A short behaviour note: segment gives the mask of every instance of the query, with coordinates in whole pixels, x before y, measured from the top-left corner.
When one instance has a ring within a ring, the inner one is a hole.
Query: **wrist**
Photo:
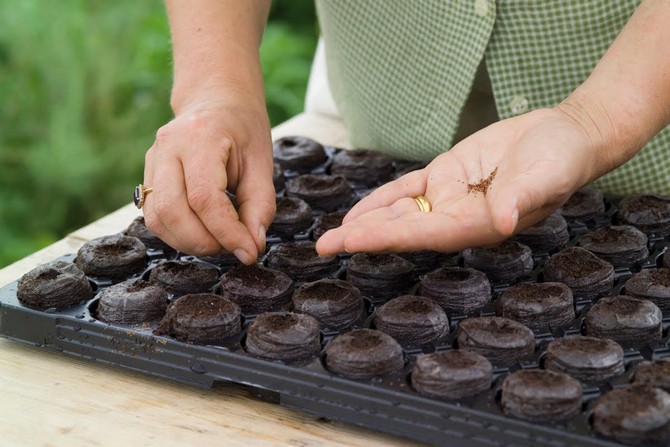
[[[593,94],[586,94],[581,87],[554,108],[561,114],[580,129],[584,136],[590,162],[586,170],[586,177],[583,183],[589,183],[623,164],[635,155],[646,142],[646,138],[639,134],[640,127],[634,116],[627,114],[625,109],[613,110],[611,105],[599,100],[600,96]]]
[[[232,104],[237,102],[246,104],[250,108],[265,108],[265,102],[262,77],[259,66],[257,70],[250,69],[233,71],[221,70],[202,71],[180,75],[176,72],[170,99],[170,105],[175,115],[179,115],[195,107],[199,107],[203,104],[222,103]]]

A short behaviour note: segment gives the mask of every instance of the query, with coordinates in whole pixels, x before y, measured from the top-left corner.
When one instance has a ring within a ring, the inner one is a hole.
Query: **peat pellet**
[[[247,331],[245,347],[250,354],[265,358],[289,361],[308,358],[316,355],[320,349],[320,326],[317,320],[310,315],[287,312],[268,312],[260,315],[251,323]]]
[[[221,344],[227,339],[236,335],[241,331],[241,317],[240,308],[231,301],[218,295],[210,293],[186,294],[172,302],[168,307],[164,317],[154,333],[158,335],[167,335],[183,342],[203,345],[207,344],[216,345]]]
[[[607,226],[599,228],[582,236],[579,242],[579,246],[588,250],[608,262],[616,266],[625,266],[640,261],[650,255],[647,246],[648,238],[643,232],[632,226],[628,225],[618,225],[616,226]]]
[[[283,239],[292,240],[295,235],[304,232],[310,227],[312,220],[312,209],[304,200],[293,197],[284,197],[277,200],[275,217],[268,230],[269,233],[277,236]]]
[[[94,291],[88,279],[84,273],[77,265],[60,260],[55,260],[37,267],[22,276],[19,280],[17,286],[17,298],[21,304],[35,309],[44,310],[51,308],[62,309],[79,304],[93,297]]]
[[[533,268],[532,250],[529,247],[518,242],[507,240],[496,247],[490,248],[470,248],[463,251],[462,255],[465,267],[473,268],[485,273],[492,282],[511,282],[530,273]]]
[[[312,209],[330,212],[346,207],[350,204],[353,196],[353,190],[349,182],[342,176],[335,176],[323,174],[305,174],[287,180],[285,186],[287,196],[300,198],[309,204]]]
[[[532,355],[535,349],[535,341],[533,331],[526,326],[510,319],[499,317],[471,317],[459,322],[457,336],[458,349],[465,349],[473,351],[485,356],[496,366],[508,367]]]
[[[625,388],[617,388],[606,393],[597,399],[593,408],[592,424],[595,432],[600,435],[628,445],[651,447],[664,447],[670,445],[670,394],[660,389],[644,385],[636,385]]]
[[[334,156],[330,170],[331,174],[336,175],[342,175],[350,181],[362,184],[369,187],[380,183],[387,182],[393,169],[393,160],[389,157],[377,151],[361,149],[354,150],[345,150],[341,151]]]
[[[566,373],[579,380],[597,383],[601,383],[615,376],[622,374],[625,369],[623,348],[617,343],[612,340],[585,336],[575,336],[553,340],[548,344],[543,366],[547,369]]]
[[[266,258],[268,268],[279,270],[287,274],[296,281],[310,281],[326,277],[339,269],[339,261],[337,256],[320,256],[317,252],[315,246],[315,242],[309,241],[302,241],[298,242],[284,242],[271,249]]]
[[[585,221],[604,215],[606,211],[603,192],[593,187],[584,187],[571,195],[558,211],[565,218],[570,221],[580,220]]]
[[[421,278],[417,293],[432,299],[444,309],[448,311],[467,314],[481,308],[490,302],[492,298],[492,291],[490,281],[484,273],[472,268],[452,267],[442,267],[427,273]]]
[[[670,357],[653,360],[655,361],[644,361],[637,365],[633,378],[633,382],[637,384],[643,384],[655,387],[660,388],[670,393]]]
[[[96,317],[102,321],[118,324],[137,324],[161,319],[165,314],[167,306],[168,293],[160,284],[138,279],[131,279],[112,285],[101,290],[97,297],[98,301],[96,312]]]
[[[318,216],[315,220],[314,226],[312,234],[312,239],[315,241],[319,239],[325,233],[330,230],[341,226],[343,219],[346,215],[346,211],[334,211],[329,213],[324,213]]]
[[[197,261],[185,260],[169,260],[161,262],[151,269],[149,276],[149,280],[160,284],[170,293],[176,296],[191,294],[208,292],[219,281],[219,272],[217,268],[212,265]]]
[[[575,318],[575,314],[572,291],[565,284],[553,282],[545,283],[521,283],[511,286],[502,293],[496,303],[496,312],[498,316],[509,318],[524,324],[534,330],[546,328],[555,329],[572,322]]]
[[[514,240],[523,244],[531,248],[534,253],[548,253],[563,248],[569,239],[569,234],[566,220],[557,212],[555,212],[540,222],[520,232],[513,237]]]
[[[296,312],[308,314],[317,319],[322,326],[338,330],[344,329],[362,321],[365,316],[365,308],[364,301],[360,292],[352,283],[338,279],[323,279],[312,282],[306,283],[297,288],[291,300],[291,308]]]
[[[618,296],[602,298],[588,310],[585,320],[586,335],[595,337],[612,339],[624,347],[640,348],[652,342],[660,341],[662,334],[662,315],[660,309],[650,301],[622,295]]]
[[[578,247],[569,247],[553,255],[546,261],[543,267],[544,280],[548,282],[560,282],[566,284],[573,292],[574,297],[592,299],[610,292],[614,282],[614,267],[610,263],[605,261],[584,248]]]
[[[373,318],[373,323],[376,329],[380,330],[390,335],[404,347],[420,346],[437,340],[449,333],[449,321],[443,309],[429,298],[411,295],[404,295],[392,299],[376,309]]]
[[[670,317],[670,269],[664,268],[657,269],[644,269],[637,273],[625,283],[625,294],[632,297],[649,300],[658,306],[664,316]]]
[[[221,295],[239,305],[244,313],[258,313],[273,310],[277,310],[289,303],[294,290],[294,282],[288,275],[280,271],[256,265],[247,266],[243,265],[230,270],[221,276],[220,280],[221,288]]]
[[[472,351],[451,349],[453,350],[418,355],[410,376],[412,387],[420,394],[432,397],[447,399],[460,399],[481,393],[489,389],[491,385],[493,368],[489,360],[485,357]]]
[[[327,156],[323,146],[319,143],[306,137],[296,136],[286,136],[275,141],[273,145],[273,152],[275,161],[285,170],[291,170],[299,172],[308,172],[322,164],[326,161]]]
[[[389,335],[375,329],[354,329],[354,330],[338,335],[329,342],[325,349],[325,364],[327,369],[332,372],[347,377],[357,379],[364,379],[384,375],[401,370],[404,365],[403,351],[399,343]]]
[[[147,267],[148,259],[145,245],[138,238],[119,234],[100,237],[86,242],[78,251],[74,262],[87,276],[110,279],[114,282],[119,282],[132,275],[140,273]]]
[[[126,236],[135,237],[139,239],[147,248],[166,251],[173,251],[173,249],[147,228],[143,216],[137,216],[126,229],[123,234]]]
[[[347,265],[346,280],[357,286],[364,296],[379,297],[388,297],[401,295],[415,283],[414,272],[414,264],[399,256],[392,254],[379,254],[357,253],[351,257]]]
[[[506,377],[502,385],[501,405],[504,413],[510,416],[534,422],[543,421],[547,422],[564,420],[577,414],[581,409],[583,389],[581,383],[567,374],[548,370],[519,370]]]
[[[647,234],[654,234],[666,236],[670,233],[670,197],[653,194],[639,194],[625,197],[618,203],[618,209],[616,217],[621,224],[634,226]]]

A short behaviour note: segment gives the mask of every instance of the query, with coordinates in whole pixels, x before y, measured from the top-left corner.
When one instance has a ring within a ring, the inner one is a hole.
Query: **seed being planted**
[[[478,182],[473,184],[467,184],[468,189],[468,193],[472,192],[476,193],[480,192],[486,197],[487,192],[493,181],[498,171],[498,167],[496,167],[489,175],[486,179],[482,179]]]

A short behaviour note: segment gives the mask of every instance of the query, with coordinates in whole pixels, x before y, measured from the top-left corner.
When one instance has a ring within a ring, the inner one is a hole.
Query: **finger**
[[[387,218],[386,220],[378,219],[368,219],[363,223],[356,221],[324,234],[317,242],[317,249],[321,255],[331,255],[338,252],[345,251],[352,253],[359,252],[400,252],[430,250],[449,252],[458,251],[469,247],[501,242],[504,238],[486,225],[487,220],[486,216],[476,214],[464,216],[459,213],[450,214],[438,213],[425,213],[417,211],[402,214],[394,219],[389,217],[394,213],[387,213],[384,217],[381,210],[377,216]],[[412,205],[405,201],[407,207]]]
[[[343,224],[356,218],[376,208],[387,206],[391,205],[400,199],[409,197],[410,198],[425,194],[427,185],[427,176],[425,168],[417,171],[413,171],[401,177],[378,188],[355,205],[347,214],[343,220]]]
[[[180,246],[179,239],[167,228],[161,222],[154,205],[153,193],[146,195],[142,209],[144,215],[146,227],[164,242],[173,248],[179,250],[184,249],[175,247],[175,245]],[[153,145],[145,154],[144,176],[143,185],[154,188],[155,157],[154,156],[156,149]]]
[[[195,218],[199,220],[209,234],[226,250],[233,253],[245,264],[254,263],[258,255],[258,249],[253,237],[245,225],[240,221],[237,211],[226,194],[227,178],[225,166],[227,161],[223,156],[214,160],[205,151],[191,154],[183,160],[185,179],[185,194],[188,206]]]
[[[238,212],[241,220],[253,237],[259,252],[265,252],[266,232],[273,220],[276,210],[276,195],[273,182],[273,175],[272,154],[270,150],[265,160],[250,160],[243,170],[236,191],[236,195],[239,207]]]
[[[435,249],[434,245],[437,241],[427,237],[424,233],[424,224],[430,219],[435,219],[439,221],[441,214],[437,215],[420,211],[414,199],[408,198],[402,198],[390,206],[374,209],[343,225],[327,232],[318,239],[316,249],[323,256],[331,255],[344,251],[352,253],[363,251],[412,251],[431,248]]]
[[[146,204],[149,208],[145,218],[151,218],[152,225],[156,218],[155,226],[164,229],[164,241],[177,250],[196,255],[203,255],[219,253],[223,248],[204,226],[189,206],[187,200],[182,165],[174,156],[155,153],[154,158],[155,163],[154,168],[153,184],[154,191],[147,197],[152,199]]]

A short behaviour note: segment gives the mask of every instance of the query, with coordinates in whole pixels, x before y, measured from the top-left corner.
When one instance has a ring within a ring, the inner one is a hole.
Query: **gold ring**
[[[140,184],[134,188],[133,201],[135,205],[138,209],[142,209],[146,197],[149,193],[153,191],[153,188],[149,187],[145,187],[141,184]]]
[[[414,198],[414,199],[418,206],[420,211],[423,212],[428,212],[428,213],[432,211],[432,206],[430,202],[425,196],[421,195],[418,196]]]

